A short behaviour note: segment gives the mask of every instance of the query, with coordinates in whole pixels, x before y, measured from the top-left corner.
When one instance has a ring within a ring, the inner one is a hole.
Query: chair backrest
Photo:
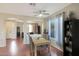
[[[44,34],[42,35],[43,37],[44,38],[48,40],[49,40],[49,38],[48,34]]]
[[[30,35],[31,34],[26,34],[29,36],[30,44],[30,55],[33,56],[33,48],[32,43],[33,45],[32,39]]]
[[[32,39],[30,35],[31,34],[26,34],[29,36],[30,44],[32,44]]]

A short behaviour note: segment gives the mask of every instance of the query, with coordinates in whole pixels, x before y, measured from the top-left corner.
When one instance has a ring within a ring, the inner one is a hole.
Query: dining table
[[[37,50],[38,46],[41,46],[48,45],[48,52],[50,53],[51,52],[50,41],[44,38],[37,38],[39,39],[34,39],[32,40],[33,44],[34,52],[34,56],[37,56]]]

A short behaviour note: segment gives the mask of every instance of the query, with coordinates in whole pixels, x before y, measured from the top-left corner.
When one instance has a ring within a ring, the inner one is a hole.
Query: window
[[[48,34],[49,32],[49,37],[52,43],[55,41],[55,42],[57,45],[58,46],[60,47],[58,48],[63,48],[63,14],[59,14],[61,15],[58,15],[53,18],[49,19],[49,24],[48,22],[49,26],[49,31]]]
[[[55,19],[50,19],[48,25],[49,23],[49,33],[48,31],[49,36],[55,38]]]

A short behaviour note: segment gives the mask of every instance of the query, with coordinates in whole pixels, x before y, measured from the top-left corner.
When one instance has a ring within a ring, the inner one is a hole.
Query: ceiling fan
[[[49,13],[45,10],[40,10],[33,13],[38,14],[49,15]]]
[[[35,17],[36,16],[37,16],[41,14],[42,15],[46,16],[51,15],[46,11],[48,10],[38,10],[33,12]],[[36,3],[30,3],[28,4],[35,7],[36,5]]]
[[[30,6],[36,6],[36,3],[29,3]]]

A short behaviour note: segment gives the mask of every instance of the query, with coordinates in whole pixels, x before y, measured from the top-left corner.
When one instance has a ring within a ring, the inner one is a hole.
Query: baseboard
[[[11,38],[7,38],[7,40],[16,40],[12,38]]]
[[[51,47],[53,47],[61,51],[62,53],[63,51],[63,49],[57,47],[51,44]]]

